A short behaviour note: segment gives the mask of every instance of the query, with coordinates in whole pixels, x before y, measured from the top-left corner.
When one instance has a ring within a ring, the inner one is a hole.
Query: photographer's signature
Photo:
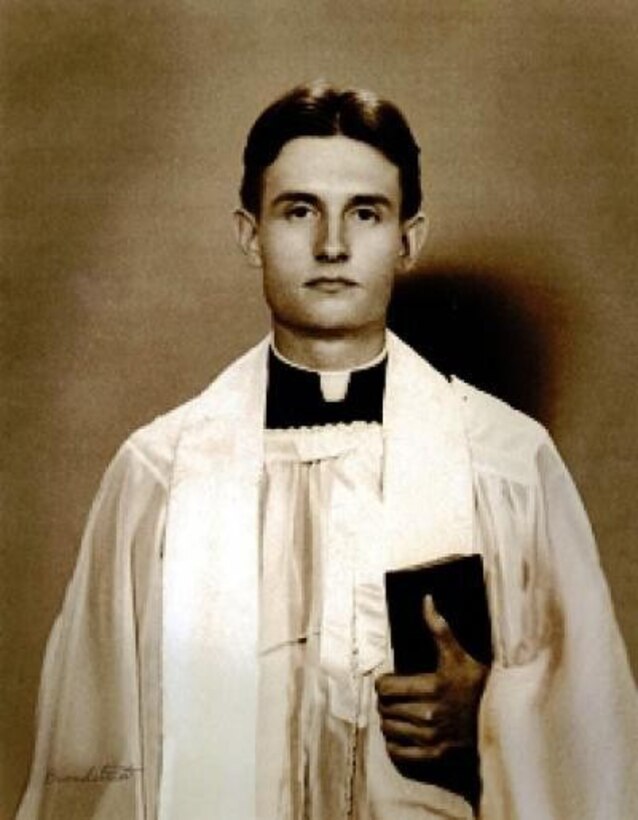
[[[77,783],[94,783],[124,781],[129,779],[137,772],[141,771],[141,768],[128,765],[119,765],[108,764],[100,766],[92,766],[84,772],[75,774],[62,774],[50,771],[46,774],[45,784],[76,782]]]

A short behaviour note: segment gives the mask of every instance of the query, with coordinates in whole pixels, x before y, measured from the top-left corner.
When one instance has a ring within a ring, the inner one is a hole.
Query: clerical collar
[[[272,429],[355,422],[353,421],[381,422],[387,358],[387,352],[385,348],[371,361],[352,369],[340,371],[317,371],[289,361],[271,344],[269,355],[269,372],[266,414],[266,426]]]
[[[285,357],[276,347],[273,341],[271,341],[271,351],[280,361],[289,367],[314,374],[319,378],[320,389],[325,402],[339,402],[344,400],[347,394],[351,375],[353,373],[372,368],[384,360],[387,356],[387,345],[384,346],[380,353],[370,360],[353,368],[338,370],[319,370],[307,367],[301,364],[293,362]]]

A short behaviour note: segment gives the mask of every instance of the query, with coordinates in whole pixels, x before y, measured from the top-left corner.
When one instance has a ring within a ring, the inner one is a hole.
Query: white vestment
[[[263,618],[264,608],[281,604],[264,578],[260,550],[267,538],[261,516],[267,447],[263,430],[267,342],[262,343],[225,371],[200,397],[130,436],[107,471],[89,518],[76,570],[47,648],[38,711],[38,733],[30,780],[18,819],[97,820],[283,820],[287,814],[268,792],[268,775],[293,759],[269,707],[268,674],[259,674],[277,641],[277,618]],[[391,334],[380,445],[381,488],[353,542],[370,550],[358,571],[345,547],[327,569],[335,575],[323,583],[317,663],[327,670],[329,719],[364,732],[365,787],[348,801],[348,817],[373,820],[470,816],[464,801],[442,790],[401,778],[385,755],[370,680],[392,666],[385,620],[379,609],[383,571],[456,553],[481,552],[485,561],[495,657],[480,708],[479,743],[483,792],[480,814],[487,820],[627,820],[638,815],[638,701],[590,529],[578,495],[545,430],[498,401],[457,381],[449,383]],[[344,634],[355,635],[357,668],[349,666]],[[347,494],[333,503],[337,520],[357,495]],[[333,780],[325,777],[306,788],[331,789]],[[361,708],[362,678],[367,679],[367,707]],[[349,533],[352,508],[340,532]],[[350,466],[366,470],[366,462],[354,460]]]

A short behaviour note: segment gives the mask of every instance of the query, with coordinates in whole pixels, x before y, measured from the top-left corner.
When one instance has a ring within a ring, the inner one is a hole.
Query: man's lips
[[[316,290],[328,293],[336,293],[349,288],[357,286],[357,282],[346,277],[327,277],[315,277],[306,281],[303,286]]]

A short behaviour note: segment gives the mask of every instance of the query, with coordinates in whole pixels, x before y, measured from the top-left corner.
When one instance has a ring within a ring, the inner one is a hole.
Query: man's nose
[[[350,256],[347,238],[343,219],[339,217],[326,217],[320,221],[315,238],[314,254],[316,259],[323,262],[342,262],[347,260]]]

